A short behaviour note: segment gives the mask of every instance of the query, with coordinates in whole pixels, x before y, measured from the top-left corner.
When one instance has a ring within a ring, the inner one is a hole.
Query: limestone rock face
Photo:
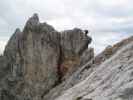
[[[72,30],[63,31],[61,34],[61,58],[60,69],[60,73],[63,78],[63,82],[54,88],[50,90],[50,92],[46,94],[43,98],[43,100],[53,100],[61,94],[61,93],[70,88],[84,79],[87,75],[84,75],[82,78],[81,75],[83,71],[83,70],[88,69],[90,65],[92,67],[93,64],[91,63],[94,58],[94,52],[93,48],[88,48],[88,44],[92,43],[91,42],[91,37],[87,36],[83,31],[77,28],[76,28]],[[86,65],[87,64],[90,60],[90,63]],[[88,73],[89,75],[89,72]]]
[[[87,57],[83,56],[85,50],[86,52],[88,48],[88,46],[91,42],[91,38],[88,36],[81,30],[77,28],[70,30],[62,32],[58,32],[51,26],[46,23],[41,23],[40,24],[39,19],[37,14],[35,14],[31,17],[30,17],[25,26],[23,31],[22,32],[18,29],[17,28],[15,32],[9,41],[5,49],[4,54],[0,59],[0,63],[2,63],[0,67],[1,71],[5,70],[3,68],[9,69],[7,70],[7,75],[3,74],[3,79],[0,83],[2,84],[0,87],[0,99],[3,100],[43,100],[43,97],[53,88],[59,84],[64,80],[69,77],[75,71],[79,68],[80,68],[81,62],[83,63],[81,60],[82,57],[88,61],[95,56],[89,52],[88,53],[89,60]],[[5,66],[3,62],[1,61],[5,61],[6,58]],[[94,56],[89,56],[92,55]]]
[[[62,32],[58,32],[51,26],[46,23],[40,23],[39,19],[37,14],[34,14],[27,22],[22,32],[17,28],[15,32],[7,44],[3,55],[0,56],[0,100],[132,100],[133,98],[133,37],[124,40],[112,46],[108,46],[102,53],[94,57],[94,50],[88,46],[92,41],[91,37],[87,35],[88,30],[83,31],[83,30],[76,28],[70,30],[66,30]]]
[[[7,73],[6,72],[8,71],[6,67],[6,62],[5,57],[1,55],[0,58],[0,81],[1,81],[3,77],[4,79],[4,77]]]
[[[7,91],[11,94],[16,96],[18,99],[20,95],[22,99],[41,100],[41,96],[48,92],[48,91],[58,83],[58,65],[60,53],[60,47],[59,43],[60,39],[59,33],[51,26],[45,23],[39,23],[39,19],[36,14],[28,20],[22,33],[18,28],[16,31],[9,41],[5,49],[4,56],[7,60],[7,65],[9,68],[9,74],[7,78],[8,82],[10,83],[14,83],[10,90],[5,90]]]
[[[24,77],[24,79],[26,83],[26,92],[25,90],[23,94],[32,94],[28,97],[30,97],[34,100],[40,100],[42,95],[43,95],[49,91],[49,89],[50,89],[56,85],[58,81],[58,65],[60,54],[60,48],[59,43],[60,37],[58,32],[51,26],[45,23],[39,23],[38,21],[38,17],[35,15],[29,19],[24,29],[22,39],[20,43],[21,53],[23,61]]]
[[[23,68],[22,67],[20,59],[20,55],[19,52],[20,54],[19,45],[19,40],[22,34],[20,30],[21,29],[16,29],[15,33],[13,35],[8,42],[8,44],[7,44],[4,52],[4,56],[6,60],[7,65],[9,68],[11,73],[12,72],[13,72],[11,76],[14,75],[14,78],[16,75],[16,77],[20,76],[17,74],[22,74],[22,72],[15,72],[15,70],[19,71],[17,70],[21,71],[20,70],[19,68]],[[14,67],[15,66],[17,67]],[[19,69],[16,69],[17,68]]]
[[[85,33],[81,30],[77,28],[76,28],[72,30],[68,30],[61,33],[61,43],[62,51],[64,52],[64,56],[67,56],[68,54],[72,55],[73,54],[79,54],[79,55],[83,53],[85,49],[89,48],[88,47],[88,43],[89,45],[91,43],[91,39],[88,35],[87,37],[87,34],[82,34]]]
[[[84,33],[86,32],[84,32],[80,29],[76,28],[72,30],[69,30],[61,32],[61,39],[60,43],[61,47],[61,56],[60,71],[62,75],[63,76],[67,74],[68,75],[66,76],[70,76],[72,72],[73,73],[74,70],[78,70],[77,69],[81,64],[82,62],[83,64],[82,60],[81,62],[82,58],[85,58],[85,55],[84,57],[83,57],[83,53],[88,50],[88,46],[91,42],[92,38],[91,40],[91,37],[87,36],[88,35]],[[94,54],[95,53],[91,52],[92,53],[88,52],[88,55],[86,55],[86,58],[88,57],[90,57],[90,59],[86,59],[87,61],[91,60],[94,56]],[[91,56],[92,54],[93,56]],[[67,78],[69,77],[65,77]]]
[[[83,65],[87,63],[89,62],[87,61],[91,61],[94,57],[94,49],[93,48],[89,48],[85,50],[81,56],[81,63],[79,64]]]
[[[133,67],[133,39],[130,39],[133,37],[126,39],[126,43],[124,39],[123,41],[119,43],[123,45],[117,45],[116,49],[117,48],[119,48],[111,57],[107,59],[98,66],[94,68],[93,69],[89,75],[87,76],[85,80],[81,81],[76,85],[63,92],[60,95],[60,96],[53,100],[132,100],[133,98],[133,80],[132,82],[133,76],[132,77]],[[128,41],[129,40],[131,41]],[[127,45],[124,45],[125,44]]]

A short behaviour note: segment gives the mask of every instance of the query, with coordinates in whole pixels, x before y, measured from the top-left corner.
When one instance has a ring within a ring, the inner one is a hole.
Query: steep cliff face
[[[47,94],[51,89],[59,84],[64,80],[65,80],[72,75],[71,74],[75,71],[80,67],[81,63],[84,64],[81,58],[87,59],[85,60],[88,61],[94,57],[93,53],[88,52],[88,58],[83,55],[86,50],[87,52],[88,46],[91,42],[91,38],[88,36],[81,30],[77,28],[70,30],[62,32],[58,32],[51,26],[46,23],[40,23],[37,14],[35,14],[31,17],[30,17],[25,26],[23,31],[22,32],[18,29],[17,28],[15,32],[9,41],[6,47],[4,52],[4,56],[0,59],[6,59],[5,68],[8,68],[8,74],[4,75],[4,79],[0,82],[4,84],[2,84],[1,91],[1,99],[4,100],[42,100],[45,94]],[[3,64],[2,67],[3,69]]]
[[[14,88],[10,89],[14,95],[16,95],[20,96],[25,99],[40,100],[42,95],[48,91],[57,84],[58,80],[58,71],[57,66],[58,68],[58,62],[60,54],[60,48],[59,43],[60,39],[59,32],[55,31],[53,27],[45,23],[39,23],[39,19],[37,15],[36,14],[28,20],[22,33],[18,28],[15,33],[11,38],[5,49],[4,56],[6,57],[8,66],[10,68],[9,71],[9,76],[10,76],[8,80],[14,83]]]
[[[7,66],[5,57],[1,55],[0,58],[0,81],[1,81],[3,77],[4,79],[4,77],[7,73],[8,69],[7,71],[8,68],[5,67]]]
[[[87,61],[91,60],[94,56],[93,50],[91,49],[89,48],[88,50],[88,44],[90,44],[92,40],[91,37],[87,36],[87,34],[86,34],[81,30],[77,28],[76,28],[72,30],[69,30],[61,32],[61,39],[60,43],[61,47],[61,58],[62,56],[60,66],[60,71],[63,77],[65,75],[67,79],[68,77],[66,76],[70,76],[73,72],[74,71],[78,68],[75,68],[81,66],[81,63],[83,63],[82,58],[86,59]],[[87,57],[89,58],[85,58],[84,53],[88,53]],[[91,52],[86,52],[88,51],[91,50],[89,51]],[[92,53],[91,51],[92,50]]]
[[[30,94],[31,98],[34,100],[35,99],[40,100],[42,95],[46,93],[53,87],[58,83],[58,78],[59,76],[57,72],[58,72],[58,62],[60,55],[60,48],[59,44],[60,38],[59,33],[51,26],[45,23],[40,23],[38,19],[37,15],[35,15],[29,19],[24,29],[21,43],[22,47],[21,52],[23,56],[22,58],[24,62],[24,67],[23,65],[24,71],[24,79],[27,85],[26,87],[26,92],[31,92],[29,93],[23,93],[26,94]],[[28,87],[29,89],[28,91],[27,89]]]

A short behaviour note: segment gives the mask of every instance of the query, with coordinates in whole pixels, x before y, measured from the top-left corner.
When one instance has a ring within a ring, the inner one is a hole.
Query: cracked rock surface
[[[96,56],[94,56],[94,49],[89,46],[92,40],[92,39],[88,34],[88,30],[83,30],[76,28],[70,30],[66,30],[61,32],[56,31],[52,26],[46,23],[40,23],[38,15],[34,14],[27,22],[23,30],[17,29],[16,30],[9,40],[4,50],[4,54],[0,56],[0,100],[133,100],[133,36],[118,43],[112,46],[108,46],[103,52]]]
[[[31,17],[30,17],[25,26],[23,31],[20,31],[20,29],[16,29],[15,33],[13,34],[5,48],[4,55],[0,56],[0,78],[1,76],[0,85],[0,100],[43,100],[43,97],[53,88],[59,84],[63,81],[66,80],[66,76],[69,77],[76,70],[80,67],[81,59],[81,57],[84,51],[88,49],[88,46],[91,42],[91,38],[84,33],[81,29],[76,28],[72,30],[67,30],[63,32],[59,32],[55,30],[52,26],[47,24],[48,23],[41,23],[40,24],[39,19],[37,14],[35,14]],[[7,73],[3,73],[3,71],[6,71]],[[89,60],[91,59],[86,59]]]

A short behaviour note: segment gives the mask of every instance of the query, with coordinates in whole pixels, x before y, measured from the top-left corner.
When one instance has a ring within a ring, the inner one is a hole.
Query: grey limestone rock
[[[62,32],[58,32],[51,26],[46,23],[41,23],[39,22],[39,18],[37,14],[35,14],[31,17],[30,17],[25,26],[23,31],[21,33],[20,29],[16,29],[15,33],[13,35],[8,42],[8,43],[5,48],[4,55],[0,57],[0,63],[2,63],[0,67],[0,71],[1,71],[5,70],[2,68],[6,68],[7,73],[2,75],[3,74],[0,75],[2,78],[0,89],[0,98],[3,100],[43,100],[44,95],[46,95],[50,90],[56,86],[61,83],[62,79],[66,74],[69,78],[71,74],[80,67],[81,58],[83,58],[82,54],[87,50],[88,46],[91,42],[91,38],[81,30],[76,28],[75,29]],[[5,65],[2,64],[3,60],[5,61]],[[88,52],[88,57],[90,57],[90,52]],[[91,59],[86,59],[86,56],[85,58],[86,60],[90,60]]]
[[[18,28],[8,42],[5,49],[4,54],[0,56],[0,100],[132,100],[133,98],[133,63],[133,37],[124,40],[112,46],[107,47],[102,53],[95,57],[94,56],[94,50],[88,46],[92,40],[90,36],[88,36],[88,31],[75,28],[71,30],[66,30],[62,32],[56,31],[52,26],[45,23],[40,23],[38,15],[34,14],[27,22],[22,32]]]
[[[132,100],[133,98],[133,94],[132,90],[133,86],[132,74],[133,64],[133,39],[129,41],[131,42],[127,42],[126,41],[126,45],[124,45],[116,51],[116,53],[111,56],[111,57],[107,59],[98,66],[93,70],[92,70],[91,74],[87,76],[85,80],[82,81],[76,85],[69,89],[64,91],[60,96],[53,100],[77,100],[77,98],[82,97],[79,99],[83,100],[90,99],[90,98],[93,100]],[[121,43],[125,43],[125,42],[122,41]],[[130,37],[129,39],[131,39]]]

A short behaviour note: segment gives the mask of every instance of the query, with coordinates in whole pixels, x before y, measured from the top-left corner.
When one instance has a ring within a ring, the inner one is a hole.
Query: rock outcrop
[[[39,23],[39,19],[36,14],[28,20],[22,33],[18,28],[16,31],[9,41],[5,49],[4,56],[5,56],[7,60],[7,64],[9,68],[9,76],[7,80],[13,83],[14,83],[10,90],[12,94],[14,94],[18,99],[20,95],[21,97],[19,98],[37,100],[41,100],[41,95],[42,95],[47,92],[58,83],[58,71],[57,66],[58,68],[58,62],[60,54],[59,39],[60,39],[59,32],[55,31],[53,27],[45,23]]]
[[[120,49],[114,49],[116,50],[115,53],[112,53],[110,58],[106,58],[104,62],[100,62],[102,63],[100,65],[93,68],[90,73],[86,78],[85,80],[81,81],[78,84],[67,90],[66,90],[55,99],[53,100],[132,100],[133,98],[133,94],[132,89],[133,87],[132,82],[133,84],[132,78],[133,78],[132,74],[133,70],[133,38],[131,37],[127,39],[122,41],[115,45],[115,47]],[[91,67],[89,70],[92,69]],[[117,44],[122,44],[120,45]],[[104,51],[106,51],[107,49]],[[124,45],[125,44],[127,45]],[[88,71],[87,72],[88,74]],[[117,47],[116,46],[117,45]]]
[[[92,39],[90,39],[92,38],[86,35],[88,34],[86,34],[81,30],[77,28],[76,28],[72,30],[66,30],[68,31],[61,32],[61,39],[60,43],[61,47],[61,57],[62,57],[60,61],[61,61],[60,66],[60,71],[62,75],[60,76],[64,76],[67,72],[67,75],[65,76],[70,76],[72,72],[76,70],[78,68],[75,68],[79,66],[83,63],[82,58],[86,59],[88,61],[92,59],[93,57],[94,59],[94,51],[91,49],[89,48],[88,50],[88,44],[90,44]],[[88,54],[86,58],[84,55],[84,53]]]
[[[47,95],[44,96],[44,100],[54,100],[58,97],[59,100],[96,100],[93,98],[91,97],[85,97],[86,93],[87,94],[89,95],[91,92],[90,88],[89,90],[90,83],[84,83],[84,80],[90,79],[96,79],[93,77],[91,78],[91,74],[92,74],[99,68],[100,68],[104,62],[110,59],[114,56],[117,55],[117,52],[120,52],[122,48],[125,48],[127,44],[128,45],[132,44],[133,40],[132,36],[131,38],[130,36],[129,38],[122,41],[118,43],[113,46],[111,46],[107,47],[104,51],[93,59],[92,59],[88,62],[87,62],[74,73],[72,74],[70,78],[69,78],[64,82],[50,91]],[[103,68],[101,68],[101,72],[103,69],[103,73],[105,77],[106,77],[108,73],[104,73],[105,70],[104,69],[107,67],[108,67],[107,70],[112,72],[109,72],[113,75],[114,74],[111,70],[112,67],[109,66],[113,66],[114,66],[115,69],[115,65],[113,62],[116,63],[116,66],[123,65],[123,63],[121,62],[127,61],[124,59],[127,59],[130,61],[128,62],[124,64],[126,65],[124,66],[128,66],[128,63],[129,63],[132,58],[132,57],[129,59],[130,58],[126,57],[129,54],[126,54],[130,52],[129,56],[132,52],[131,53],[132,48],[128,49],[130,50],[125,50],[125,57],[126,58],[122,58],[120,55],[119,58],[120,59],[116,58],[112,63],[112,59],[109,63],[108,66],[104,65],[105,67]],[[105,99],[102,97],[95,99],[98,100],[103,100]],[[110,91],[113,91],[112,87],[108,86],[108,89],[110,89]],[[97,77],[102,77],[100,76],[99,76],[98,72],[95,72],[96,75],[97,73]],[[106,98],[105,100],[110,100],[109,97],[104,97]],[[104,82],[108,81],[108,77],[107,76],[107,80],[103,80]],[[93,83],[95,84],[95,82],[93,82],[90,81],[93,87]],[[100,81],[97,78],[96,82]],[[85,90],[82,91],[82,86]],[[99,62],[97,62],[97,59],[99,59]],[[122,75],[120,75],[120,78],[122,78]],[[93,88],[98,88],[98,86],[97,86]],[[117,59],[120,61],[116,61],[116,59]],[[103,92],[98,92],[99,94]],[[103,58],[105,59],[103,61],[102,57]],[[92,90],[93,93],[93,89],[91,86]],[[121,61],[121,57],[123,60]],[[60,97],[58,96],[63,95]],[[105,94],[107,92],[106,90]],[[113,64],[113,65],[109,65],[112,64]],[[121,71],[121,66],[120,69]],[[78,85],[81,84],[83,85]],[[102,58],[100,58],[101,56]],[[83,61],[85,61],[84,59]],[[130,67],[132,67],[131,65]],[[123,100],[125,100],[124,98]],[[130,98],[129,100],[131,100]],[[114,47],[116,48],[113,48]],[[92,52],[91,53],[92,55]],[[81,82],[83,83],[80,83]],[[104,86],[104,83],[103,84]],[[97,90],[96,91],[97,93]],[[126,94],[127,96],[127,93]],[[64,96],[65,95],[67,96]]]
[[[18,29],[17,28],[15,32],[9,41],[5,49],[4,54],[0,59],[6,59],[6,65],[2,66],[2,68],[7,68],[8,73],[5,75],[2,81],[1,92],[0,91],[1,96],[1,100],[43,100],[44,95],[45,95],[53,88],[59,84],[60,84],[65,80],[70,77],[73,72],[80,68],[81,63],[84,64],[82,60],[83,57],[87,61],[91,60],[94,57],[92,49],[88,49],[88,46],[91,42],[91,38],[84,33],[85,32],[77,28],[75,28],[75,29],[62,32],[58,32],[51,26],[46,23],[41,23],[40,24],[39,19],[37,14],[34,14],[27,22],[22,32]],[[88,57],[88,58],[84,56],[84,55],[85,50]]]
[[[111,57],[119,50],[124,46],[129,44],[129,43],[133,41],[133,36],[130,37],[119,42],[112,46],[111,45],[106,47],[104,51],[95,57],[95,64],[98,65],[99,65],[103,62]]]
[[[52,26],[45,23],[40,23],[39,19],[37,14],[34,14],[27,22],[23,30],[17,29],[13,35],[8,42],[5,48],[4,54],[0,56],[0,100],[132,100],[133,98],[133,37],[124,40],[112,46],[108,46],[104,51],[95,57],[94,56],[94,49],[88,46],[92,40],[90,36],[88,36],[88,30],[83,31],[83,30],[76,28],[71,30],[67,30],[60,32],[56,31]]]

